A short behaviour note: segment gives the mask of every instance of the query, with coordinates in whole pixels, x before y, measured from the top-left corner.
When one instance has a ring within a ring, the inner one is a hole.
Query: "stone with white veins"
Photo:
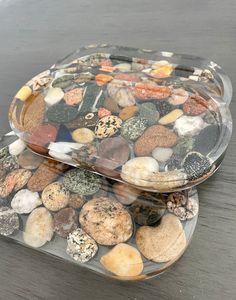
[[[157,161],[162,162],[164,162],[168,160],[172,155],[173,154],[173,150],[170,148],[157,147],[152,151],[152,155]]]
[[[37,192],[33,192],[27,189],[22,189],[15,194],[11,202],[11,206],[17,214],[27,214],[29,213],[38,206],[39,206],[43,203],[42,202]]]
[[[180,136],[192,136],[196,135],[204,128],[208,125],[204,121],[200,116],[183,116],[176,120],[174,127],[174,129],[178,134]]]
[[[55,104],[56,104],[61,101],[64,96],[64,93],[62,89],[58,87],[52,88],[54,87],[50,87],[48,90],[47,94],[44,99],[47,104],[51,106]]]
[[[23,152],[26,147],[25,143],[20,139],[17,139],[17,140],[10,144],[8,148],[9,149],[9,153],[14,156],[16,156]]]

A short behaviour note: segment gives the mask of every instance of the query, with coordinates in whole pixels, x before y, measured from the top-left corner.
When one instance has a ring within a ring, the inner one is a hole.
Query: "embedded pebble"
[[[162,162],[164,162],[168,160],[172,155],[173,154],[173,150],[170,148],[157,147],[152,151],[152,155],[157,161]]]
[[[193,136],[198,134],[203,128],[207,126],[207,125],[200,116],[186,116],[184,115],[177,119],[174,126],[174,130],[178,133],[179,136]]]
[[[61,124],[59,125],[61,126],[59,126],[56,138],[56,142],[73,142],[73,141],[70,131],[65,125]]]
[[[65,89],[71,85],[72,84],[72,80],[74,77],[74,76],[70,74],[67,74],[60,76],[54,79],[51,84],[52,86],[52,87],[56,88],[56,87],[60,88]]]
[[[22,189],[15,194],[11,202],[11,206],[17,214],[27,214],[29,213],[37,207],[41,205],[43,203],[42,202],[38,193],[36,192],[32,192],[27,189]]]
[[[98,250],[98,247],[95,241],[85,232],[81,228],[77,228],[77,229],[68,235],[67,240],[67,247],[66,251],[68,255],[69,255],[76,261],[80,263],[84,263],[88,261],[94,257]]]
[[[105,85],[113,79],[113,77],[109,75],[105,74],[97,74],[95,78],[96,82],[96,83],[98,86],[102,86]]]
[[[65,238],[78,227],[78,215],[76,211],[72,208],[65,208],[63,209],[62,209],[54,215],[53,219],[54,223],[54,231],[60,236],[64,238]]]
[[[68,205],[73,208],[78,209],[82,207],[84,205],[85,201],[82,197],[81,195],[77,194],[71,194],[70,196]]]
[[[33,210],[27,219],[25,227],[25,231],[23,233],[23,238],[25,243],[30,246],[36,248],[41,247],[52,239],[53,235],[53,219],[49,211],[44,207],[40,207]]]
[[[72,132],[72,136],[73,140],[77,142],[82,144],[86,144],[90,143],[94,140],[95,136],[92,130],[91,130],[87,128],[78,128]]]
[[[119,113],[120,111],[120,109],[117,103],[114,99],[110,98],[106,98],[103,105],[104,107],[113,113]]]
[[[181,164],[183,159],[182,157],[176,154],[174,155],[172,155],[169,160],[168,159],[165,165],[165,171],[170,171],[177,170],[181,168]]]
[[[52,124],[44,124],[35,128],[32,132],[30,136],[29,142],[30,144],[30,148],[37,152],[47,152],[46,146],[45,145],[56,140],[57,133],[57,129],[56,127],[51,125]]]
[[[108,167],[110,163],[113,162],[115,167],[118,167],[122,165],[128,160],[130,153],[129,145],[128,144],[124,138],[120,137],[116,137],[112,138],[108,138],[102,141],[101,142],[98,147],[98,154],[99,158],[103,158],[108,160]]]
[[[177,88],[179,89],[173,89],[172,94],[169,100],[169,103],[173,105],[180,105],[184,103],[185,103],[189,96],[189,93],[182,88]]]
[[[63,184],[59,182],[53,182],[44,188],[44,189],[41,196],[42,197],[42,201],[44,205],[48,210],[53,211],[57,211],[67,206],[69,202],[70,194],[69,192]]]
[[[124,122],[121,127],[121,135],[128,140],[133,141],[134,141],[143,134],[143,133],[148,126],[148,122],[146,119],[138,117],[132,117]]]
[[[79,216],[79,220],[82,227],[96,242],[100,244],[109,246],[118,244],[126,241],[131,237],[133,230],[133,226],[131,217],[126,209],[117,201],[111,198],[103,197],[92,199],[83,206]]]
[[[191,219],[197,215],[199,210],[199,206],[197,201],[193,198],[187,198],[184,193],[180,192],[177,192],[170,194],[167,199],[167,205],[168,211],[176,215],[180,220],[184,221],[190,219]]]
[[[139,112],[141,117],[147,120],[149,126],[150,125],[154,125],[159,119],[159,113],[156,108],[155,104],[154,104],[150,102],[147,102],[140,105],[140,112]],[[160,121],[159,122],[160,124]]]
[[[172,260],[176,260],[184,251],[187,245],[185,233],[182,225],[179,219],[175,216],[171,214],[166,214],[161,220],[161,224],[155,227],[145,226],[138,228],[136,235],[136,243],[139,250],[146,258],[155,262],[160,263],[167,262]]]
[[[19,219],[17,213],[12,209],[8,207],[3,207],[5,206],[1,207],[0,208],[0,234],[6,236],[8,236],[12,234],[17,230],[19,229]]]
[[[18,158],[18,162],[21,167],[25,169],[32,170],[33,170],[39,167],[43,160],[43,158],[38,155],[35,154],[31,151],[27,149],[25,151],[20,154]]]
[[[190,180],[195,180],[200,178],[204,175],[208,173],[211,169],[212,165],[209,159],[201,154],[197,152],[189,152],[184,159],[182,163],[182,165]]]
[[[121,178],[130,183],[134,184],[138,186],[146,186],[150,176],[154,173],[159,171],[159,165],[155,159],[151,157],[137,157],[127,161],[122,167]]]
[[[113,184],[112,188],[115,195],[118,201],[122,203],[124,205],[129,205],[133,203],[141,193],[141,190],[137,189],[134,187],[130,185],[118,182],[117,182]]]
[[[135,143],[134,146],[134,151],[137,156],[144,156],[150,154],[157,146],[162,147],[167,147],[165,148],[173,147],[177,142],[177,135],[169,129],[161,125],[153,125],[148,128],[139,138]]]
[[[75,150],[81,149],[83,146],[83,145],[78,143],[72,142],[57,142],[55,143],[50,143],[48,147],[49,150],[54,151],[60,153],[68,153]]]
[[[32,94],[32,89],[28,86],[23,86],[17,93],[15,96],[15,98],[20,100],[22,101],[26,101]]]
[[[188,100],[184,103],[183,108],[183,110],[186,115],[195,116],[199,115],[205,112],[208,108],[208,101],[198,95],[193,95],[188,98]]]
[[[84,90],[84,93],[83,100],[79,106],[78,111],[80,115],[85,115],[92,112],[96,112],[100,106],[101,107],[102,107],[105,100],[105,98],[104,91],[98,86],[94,84],[89,84],[91,85],[86,86]]]
[[[28,181],[31,177],[32,175],[31,171],[23,169],[16,169],[7,175],[4,180],[0,183],[0,197],[4,198],[8,196],[11,192],[15,191],[16,192],[25,186]]]
[[[78,104],[82,101],[83,95],[83,89],[81,88],[77,88],[73,89],[65,93],[64,98],[66,104],[69,105],[73,106]]]
[[[162,101],[157,101],[156,104],[157,111],[159,112],[160,116],[161,117],[162,117],[168,114],[173,110],[173,106],[168,102],[164,100]]]
[[[171,95],[171,91],[169,87],[164,86],[160,86],[152,82],[140,82],[142,83],[137,83],[135,86],[135,97],[139,98],[140,100],[145,101],[152,99],[157,99],[157,100],[166,98],[170,96]]]
[[[116,101],[116,103],[122,107],[132,106],[135,105],[135,99],[133,95],[133,94],[129,88],[123,87],[121,86],[119,82],[118,84],[115,80],[109,84],[108,87],[108,92],[111,97]]]
[[[57,87],[55,88],[51,87],[50,89],[49,87],[47,94],[44,99],[46,103],[50,106],[54,105],[58,103],[63,99],[64,95],[64,93],[62,89]]]
[[[116,116],[110,115],[112,116],[107,116],[100,119],[95,128],[95,136],[100,139],[107,137],[109,137],[113,135],[118,131],[121,126],[122,122],[122,120]]]
[[[101,187],[102,181],[101,182],[101,177],[97,175],[86,170],[77,168],[78,169],[73,169],[68,171],[64,174],[63,181],[64,184],[66,188],[72,192],[77,193],[81,195],[92,195],[96,193]]]
[[[1,159],[0,163],[1,167],[1,169],[6,171],[7,172],[11,171],[15,169],[19,168],[19,166],[18,161],[16,156],[9,156],[8,157]],[[9,155],[9,153],[7,154]]]
[[[127,63],[121,63],[114,66],[115,69],[120,71],[121,72],[129,72],[131,69],[131,65]]]
[[[25,143],[20,139],[17,139],[15,142],[11,143],[8,147],[10,155],[15,156],[16,156],[23,152],[26,147]]]
[[[126,81],[137,82],[141,81],[140,77],[138,75],[131,73],[121,73],[116,75],[115,74],[114,79]]]
[[[74,129],[84,127],[95,127],[96,124],[98,120],[98,114],[96,113],[88,113],[84,116],[79,116],[77,117],[73,120],[65,124],[67,128],[72,129]]]
[[[183,115],[183,111],[180,109],[176,109],[172,111],[171,112],[164,116],[159,120],[159,124],[165,125],[173,123],[180,117]]]
[[[137,114],[139,110],[140,109],[136,106],[130,106],[123,108],[120,112],[119,114],[119,118],[124,121],[125,121],[131,118]]]
[[[98,116],[100,119],[106,116],[110,116],[111,115],[111,111],[110,111],[103,107],[100,107],[98,110]]]
[[[101,257],[100,261],[103,266],[110,272],[113,273],[118,276],[129,277],[137,276],[141,274],[144,268],[142,259],[140,254],[138,250],[135,248],[129,245],[124,243],[120,243],[113,248],[107,253]]]
[[[170,76],[174,68],[173,67],[171,64],[167,64],[162,66],[161,66],[152,70],[150,73],[151,76],[155,78],[165,78]]]
[[[166,209],[166,205],[165,204],[161,199],[155,198],[151,196],[148,196],[148,194],[145,194],[142,198],[142,196],[132,203],[130,209],[131,214],[135,222],[136,223],[140,225],[153,225],[159,221],[164,214]]]
[[[48,108],[48,109],[46,112],[46,117],[48,118],[49,122],[62,124],[60,123],[66,123],[71,121],[75,119],[78,115],[78,110],[76,107],[67,105],[68,104],[62,103],[60,102]]]
[[[68,169],[68,166],[56,161],[52,160],[45,160],[39,167],[28,181],[27,188],[31,191],[35,192],[39,192],[41,191],[48,185],[56,179],[58,175],[62,174],[63,172],[64,171]]]
[[[196,137],[194,143],[194,150],[199,152],[202,154],[206,155],[210,153],[216,145],[219,139],[220,133],[220,127],[217,125],[210,125],[201,130],[200,132]]]
[[[194,139],[191,137],[186,137],[179,138],[177,144],[171,149],[173,149],[173,153],[179,156],[185,156],[188,152],[192,151],[194,144]]]
[[[82,163],[84,161],[93,159],[97,154],[97,149],[95,145],[91,144],[84,144],[86,145],[81,145],[83,146],[77,149],[73,150],[72,157],[74,159],[79,161],[80,159]]]

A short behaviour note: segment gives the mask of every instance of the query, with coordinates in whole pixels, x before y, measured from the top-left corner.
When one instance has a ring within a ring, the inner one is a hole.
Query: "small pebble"
[[[95,241],[86,233],[80,228],[77,228],[77,229],[68,235],[67,240],[67,247],[66,251],[68,255],[69,255],[76,261],[80,263],[85,263],[87,262],[94,257],[98,250],[98,247]]]
[[[201,130],[200,133],[195,137],[194,146],[194,150],[199,152],[204,155],[206,155],[210,153],[216,145],[219,140],[220,134],[221,131],[219,126],[217,125],[210,125]]]
[[[121,127],[121,135],[126,139],[132,141],[134,141],[142,135],[145,130],[148,126],[148,122],[146,119],[138,117],[132,117],[124,122]]]
[[[169,103],[173,105],[180,105],[184,103],[185,103],[189,96],[188,92],[186,91],[182,88],[177,88],[179,89],[174,89],[172,92],[172,94],[169,100]]]
[[[28,217],[26,222],[25,229],[23,236],[24,242],[28,245],[32,247],[38,248],[41,247],[52,239],[53,235],[53,219],[50,213],[47,209],[43,207],[39,207],[39,208],[34,209]]]
[[[119,70],[121,72],[129,72],[131,69],[131,65],[127,63],[122,63],[118,64],[114,66],[115,70]]]
[[[142,259],[140,254],[138,250],[135,248],[127,244],[121,243],[112,248],[113,249],[107,253],[101,257],[100,261],[103,266],[110,272],[118,276],[126,277],[130,277],[137,276],[141,274],[144,268]]]
[[[88,128],[95,127],[95,126],[98,120],[98,116],[97,113],[88,113],[84,116],[79,116],[73,120],[65,124],[67,128],[72,129],[81,128],[86,127],[84,128],[90,127]]]
[[[180,169],[181,167],[182,160],[183,160],[181,156],[174,154],[176,155],[172,155],[169,160],[168,159],[165,165],[165,171],[171,171]]]
[[[173,153],[179,156],[180,156],[184,157],[188,152],[192,151],[194,144],[194,139],[191,137],[186,137],[188,136],[180,138],[179,137],[177,144],[171,149],[173,149]]]
[[[49,122],[62,124],[60,123],[66,123],[71,121],[75,119],[78,115],[78,108],[74,107],[75,106],[70,106],[64,103],[62,103],[60,102],[48,108],[48,109],[46,112],[46,117],[47,117]]]
[[[170,76],[173,70],[173,66],[171,64],[167,64],[163,66],[159,66],[161,67],[155,69],[150,72],[150,75],[155,78],[165,78]]]
[[[27,189],[22,189],[15,194],[11,202],[11,206],[17,214],[27,214],[29,213],[37,207],[41,205],[43,203],[42,202],[38,193],[36,192],[32,192]]]
[[[64,238],[65,238],[78,227],[78,216],[76,211],[72,208],[65,208],[63,209],[62,209],[54,215],[53,219],[54,221],[54,231],[60,236]]]
[[[21,167],[25,169],[32,170],[33,170],[39,167],[43,160],[43,158],[38,155],[35,154],[31,151],[27,149],[20,154],[18,158],[18,162]]]
[[[156,106],[158,113],[159,111],[160,117],[162,117],[168,114],[173,110],[173,106],[168,102],[164,100],[162,101],[160,101],[156,102]]]
[[[15,156],[16,156],[23,152],[26,147],[25,143],[20,139],[17,139],[15,142],[11,143],[8,147],[10,155]]]
[[[51,211],[57,211],[67,206],[69,202],[70,194],[69,192],[63,184],[59,182],[54,182],[45,187],[44,189],[41,196],[42,197],[42,201],[45,207]]]
[[[122,203],[124,205],[129,205],[133,203],[141,193],[141,190],[134,188],[133,186],[118,182],[117,182],[113,184],[112,188],[115,195],[118,201]]]
[[[103,105],[104,107],[113,113],[119,113],[120,111],[120,109],[117,103],[114,99],[110,98],[106,98]]]
[[[157,161],[162,162],[164,162],[168,160],[172,155],[173,154],[173,150],[170,148],[157,147],[152,151],[152,155]]]
[[[74,89],[73,89],[65,93],[64,98],[66,104],[72,106],[79,104],[82,100],[83,96],[83,89],[81,88],[76,88]]]
[[[87,128],[78,128],[72,132],[72,136],[73,140],[77,142],[77,143],[86,144],[90,143],[94,140],[95,136],[92,130],[91,130]]]
[[[0,207],[0,234],[6,236],[8,236],[12,234],[17,230],[19,229],[19,219],[17,213],[12,209],[8,207]]]
[[[72,80],[74,77],[74,76],[70,74],[67,74],[60,76],[53,80],[51,84],[52,86],[52,87],[56,88],[56,87],[60,88],[65,89],[71,85],[72,84]]]
[[[103,197],[92,199],[83,206],[79,216],[79,221],[82,227],[96,242],[100,244],[109,246],[118,244],[126,241],[131,237],[133,230],[133,226],[131,217],[126,209],[117,201],[111,198]]]
[[[171,94],[171,89],[165,86],[160,86],[152,82],[140,82],[142,83],[137,83],[135,86],[135,97],[136,97],[141,100],[146,101],[152,99],[157,99],[157,100],[166,98],[170,96]]]
[[[98,86],[102,86],[105,85],[113,79],[113,77],[109,75],[105,74],[98,74],[97,76],[96,74],[95,81],[96,79],[96,83]]]
[[[184,115],[177,119],[174,126],[174,130],[178,133],[179,136],[192,136],[196,135],[207,125],[200,116],[186,116]]]
[[[137,114],[139,110],[140,109],[136,106],[130,106],[123,108],[120,112],[119,114],[119,118],[124,121],[125,121],[131,118]]]
[[[26,101],[32,94],[32,89],[28,86],[23,86],[17,93],[15,96],[15,98],[16,98],[22,101]]]
[[[98,110],[98,115],[99,119],[100,119],[106,116],[110,116],[111,115],[111,111],[110,111],[103,107],[100,107]]]
[[[68,205],[73,208],[78,209],[82,207],[84,205],[85,201],[82,197],[81,195],[77,194],[70,194],[70,197]]]
[[[77,168],[78,169],[74,169],[70,170],[64,174],[63,182],[66,188],[72,192],[74,193],[78,193],[81,195],[92,195],[96,193],[101,187],[102,184],[101,177],[97,175],[86,170]]]
[[[183,108],[183,110],[186,115],[195,116],[199,115],[205,112],[208,108],[208,104],[207,100],[206,100],[200,96],[196,95],[193,95],[188,98],[188,100],[184,103]]]
[[[55,88],[51,87],[50,89],[49,87],[47,94],[44,99],[46,103],[50,106],[54,105],[60,102],[63,98],[64,97],[64,93],[61,88]]]
[[[122,122],[122,120],[116,116],[110,115],[112,116],[107,116],[100,119],[95,128],[95,136],[100,139],[112,136],[113,135],[118,131],[121,126]]]
[[[139,112],[141,117],[147,120],[149,126],[152,125],[156,124],[159,119],[159,113],[156,108],[155,104],[151,103],[152,102],[148,102],[140,105],[140,107]],[[160,124],[160,121],[159,122]]]
[[[171,112],[164,116],[159,120],[159,124],[165,125],[173,123],[180,117],[183,115],[183,111],[180,109],[176,109],[172,111]]]

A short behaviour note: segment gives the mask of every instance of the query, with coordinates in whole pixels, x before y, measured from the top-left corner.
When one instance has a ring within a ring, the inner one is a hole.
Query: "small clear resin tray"
[[[67,261],[72,262],[106,276],[124,280],[135,280],[148,278],[159,274],[176,262],[184,252],[190,242],[197,222],[198,212],[198,196],[195,188],[181,192],[165,194],[144,191],[125,184],[98,175],[81,168],[77,168],[39,156],[27,149],[22,141],[8,133],[3,138],[0,144],[5,146],[0,151],[0,235],[5,236],[26,246],[35,248],[43,252],[57,256]]]
[[[231,115],[228,107],[232,96],[232,87],[228,77],[216,63],[195,56],[106,45],[93,45],[80,49],[60,60],[49,69],[30,80],[18,91],[13,100],[9,115],[11,125],[16,134],[26,143],[28,147],[37,153],[74,166],[79,166],[122,182],[129,183],[138,188],[151,191],[168,192],[186,189],[203,182],[216,171],[223,158],[231,136],[232,126]]]

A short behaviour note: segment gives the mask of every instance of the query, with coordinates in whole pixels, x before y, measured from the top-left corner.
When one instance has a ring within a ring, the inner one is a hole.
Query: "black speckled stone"
[[[164,116],[173,110],[173,106],[168,102],[164,100],[162,101],[157,101],[156,105],[157,109],[158,113],[159,111],[160,117]]]

